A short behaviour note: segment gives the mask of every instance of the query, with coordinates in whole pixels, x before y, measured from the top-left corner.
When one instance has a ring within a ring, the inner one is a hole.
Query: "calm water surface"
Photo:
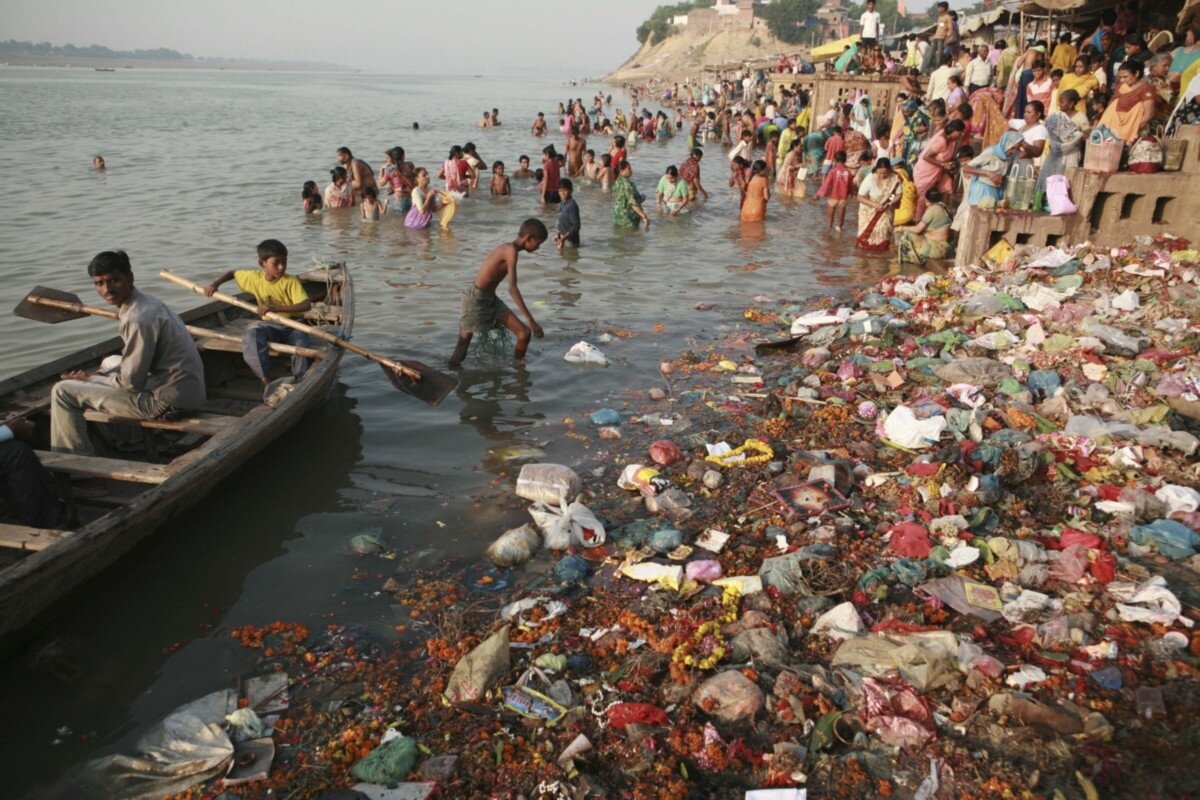
[[[879,278],[888,265],[855,257],[850,234],[834,237],[824,231],[824,209],[811,202],[771,202],[765,226],[742,230],[722,150],[711,148],[701,166],[712,200],[691,215],[655,221],[649,234],[614,230],[608,196],[592,185],[578,188],[585,246],[568,258],[549,247],[521,261],[521,288],[547,337],[531,346],[527,368],[515,369],[502,358],[470,357],[458,390],[435,409],[394,392],[375,365],[347,356],[338,387],[329,401],[186,516],[87,588],[76,603],[25,647],[0,662],[0,702],[10,735],[0,767],[1,795],[25,792],[82,758],[125,748],[172,707],[223,686],[254,665],[252,655],[229,640],[230,627],[279,619],[303,621],[315,629],[332,619],[389,633],[395,622],[388,602],[372,596],[381,579],[354,580],[356,570],[386,571],[388,562],[358,560],[346,550],[349,536],[374,527],[395,549],[474,558],[503,529],[524,520],[492,502],[510,493],[498,447],[541,445],[551,461],[590,467],[603,457],[550,427],[604,405],[618,406],[655,383],[659,360],[737,330],[740,312],[757,295],[793,297],[830,292]],[[348,261],[358,292],[356,341],[369,348],[442,364],[454,346],[460,294],[491,247],[511,239],[525,216],[540,215],[553,230],[553,213],[540,210],[531,183],[514,182],[513,198],[477,197],[462,203],[451,232],[406,230],[398,213],[376,223],[360,223],[355,210],[305,217],[298,206],[304,180],[326,184],[336,148],[344,144],[377,169],[386,148],[400,144],[410,159],[435,171],[451,145],[474,141],[485,159],[515,163],[562,136],[533,139],[527,126],[539,110],[553,118],[558,100],[598,91],[550,80],[422,78],[374,75],[3,68],[0,72],[0,148],[2,296],[9,307],[37,283],[72,291],[94,303],[85,266],[100,249],[127,249],[140,286],[183,309],[196,304],[194,296],[155,277],[159,268],[206,281],[230,267],[251,268],[256,242],[272,236],[287,243],[293,272],[318,258]],[[51,327],[0,315],[0,372],[6,377],[113,333],[111,322],[84,320]],[[685,139],[633,149],[634,181],[650,197],[665,165],[683,160]],[[560,358],[572,344],[612,327],[639,334],[603,346],[614,365],[605,369],[575,367]],[[79,670],[73,681],[46,668],[46,643],[66,653],[57,671]],[[485,131],[474,128],[483,109],[500,108],[504,127]],[[89,171],[94,153],[106,156],[108,173]],[[589,146],[606,152],[608,139],[594,136]],[[628,98],[614,94],[614,105],[628,110]]]

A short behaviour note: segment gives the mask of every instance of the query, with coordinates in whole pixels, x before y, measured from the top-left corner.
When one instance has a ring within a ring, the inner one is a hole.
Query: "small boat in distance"
[[[115,68],[104,68],[96,67],[94,71],[101,72],[116,72]]]
[[[95,369],[104,357],[121,353],[121,338],[113,337],[0,382],[1,418],[25,417],[37,422],[34,445],[42,463],[55,475],[103,478],[109,485],[104,497],[64,497],[78,521],[61,529],[36,529],[0,519],[0,652],[9,650],[55,613],[87,583],[139,543],[198,502],[249,459],[295,426],[307,412],[329,396],[344,349],[316,338],[305,354],[311,361],[306,374],[270,406],[263,402],[263,388],[242,359],[241,334],[254,316],[220,301],[211,301],[180,315],[192,331],[204,365],[208,401],[202,409],[176,420],[133,420],[95,411],[85,412],[96,454],[88,457],[48,451],[50,392],[63,371]],[[349,340],[353,326],[354,293],[349,271],[342,265],[320,267],[297,275],[314,305],[302,321]],[[285,376],[292,351],[272,344],[273,373]]]

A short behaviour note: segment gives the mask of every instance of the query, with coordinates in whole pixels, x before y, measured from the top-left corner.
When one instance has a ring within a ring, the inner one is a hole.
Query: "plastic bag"
[[[809,633],[813,634],[824,632],[834,640],[843,640],[855,636],[864,630],[861,618],[852,602],[846,601],[824,613],[815,621]]]
[[[882,424],[883,431],[889,440],[903,447],[919,449],[928,447],[936,443],[948,425],[944,416],[936,416],[918,420],[912,409],[901,404],[892,410]]]
[[[1148,524],[1133,527],[1130,534],[1132,540],[1141,545],[1153,544],[1160,554],[1176,560],[1186,558],[1195,554],[1197,545],[1200,545],[1200,535],[1181,523],[1174,520],[1161,519]]]
[[[868,636],[848,639],[839,646],[830,662],[832,666],[855,666],[868,675],[880,675],[897,671],[921,692],[944,685],[956,675],[958,642],[954,634],[947,631],[931,631],[888,636]]]
[[[686,577],[690,580],[702,583],[709,583],[722,577],[722,567],[719,561],[707,559],[688,562],[685,568]]]
[[[697,707],[716,719],[728,723],[732,723],[744,720],[752,720],[765,704],[765,696],[761,688],[739,671],[729,670],[713,676],[704,681],[692,696],[692,701]]]
[[[607,366],[609,362],[602,352],[593,345],[585,341],[580,341],[571,347],[564,356],[564,360],[571,363],[575,363],[594,364],[603,366]]]
[[[553,550],[565,549],[573,544],[588,548],[600,546],[606,541],[606,529],[591,510],[581,503],[575,502],[566,505],[561,505],[557,508],[539,502],[528,510],[542,532],[546,547]]]
[[[628,564],[621,567],[620,572],[627,577],[636,580],[651,583],[657,583],[667,588],[678,591],[682,583],[683,573],[683,567],[676,565],[669,565],[650,562],[642,562],[635,564]]]
[[[516,495],[536,503],[558,504],[568,502],[581,492],[581,480],[575,471],[564,465],[544,463],[546,464],[525,464],[521,469],[516,482]]]
[[[495,566],[503,568],[517,566],[525,563],[535,554],[541,543],[541,537],[531,525],[525,524],[518,528],[511,529],[503,534],[488,547],[487,554],[489,559]]]
[[[565,506],[554,507],[543,503],[536,503],[528,510],[535,524],[541,532],[545,546],[551,550],[563,550],[570,546],[571,540],[571,529]]]
[[[622,729],[631,724],[636,724],[654,726],[665,726],[669,724],[669,718],[664,710],[651,704],[630,702],[618,702],[608,707],[605,713],[608,725],[613,728]]]
[[[932,548],[932,543],[926,528],[915,522],[902,522],[892,527],[889,543],[892,550],[904,557],[922,559],[927,558]]]
[[[1051,215],[1056,216],[1073,214],[1077,212],[1077,206],[1071,201],[1069,193],[1069,182],[1065,175],[1053,175],[1046,178],[1046,196]]]
[[[477,702],[508,673],[511,665],[509,647],[509,628],[507,625],[480,644],[457,663],[449,680],[443,696],[451,702]]]
[[[235,743],[243,742],[252,739],[260,738],[263,734],[264,726],[262,721],[251,708],[239,708],[225,717],[229,727],[229,738]]]
[[[352,766],[350,773],[353,777],[364,782],[381,785],[397,784],[414,768],[418,754],[417,745],[414,739],[401,736],[384,743],[375,748],[365,757]]]

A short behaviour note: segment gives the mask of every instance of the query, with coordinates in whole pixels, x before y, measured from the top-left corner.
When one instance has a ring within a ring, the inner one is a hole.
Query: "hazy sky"
[[[0,0],[0,38],[79,45],[98,44],[121,50],[166,47],[197,56],[331,62],[362,69],[400,73],[499,74],[536,69],[566,75],[595,75],[615,68],[637,49],[636,28],[662,0],[606,0],[602,3],[575,0],[253,0]]]

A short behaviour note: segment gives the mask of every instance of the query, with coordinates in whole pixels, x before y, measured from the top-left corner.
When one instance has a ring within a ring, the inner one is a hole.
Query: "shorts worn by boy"
[[[460,330],[474,334],[486,334],[495,326],[498,319],[512,312],[504,302],[498,298],[494,290],[482,289],[472,284],[464,293],[460,321]]]
[[[269,381],[269,347],[271,343],[287,344],[299,347],[309,347],[311,343],[308,335],[278,323],[258,320],[247,327],[242,338],[244,360],[257,377],[264,382]],[[258,305],[290,306],[305,302],[309,299],[300,281],[293,275],[284,275],[274,282],[268,281],[262,270],[239,270],[234,272],[234,278],[240,290],[253,294]],[[291,362],[291,372],[296,379],[301,378],[307,370],[308,362],[303,356],[293,355]],[[283,314],[295,318],[301,314]]]

